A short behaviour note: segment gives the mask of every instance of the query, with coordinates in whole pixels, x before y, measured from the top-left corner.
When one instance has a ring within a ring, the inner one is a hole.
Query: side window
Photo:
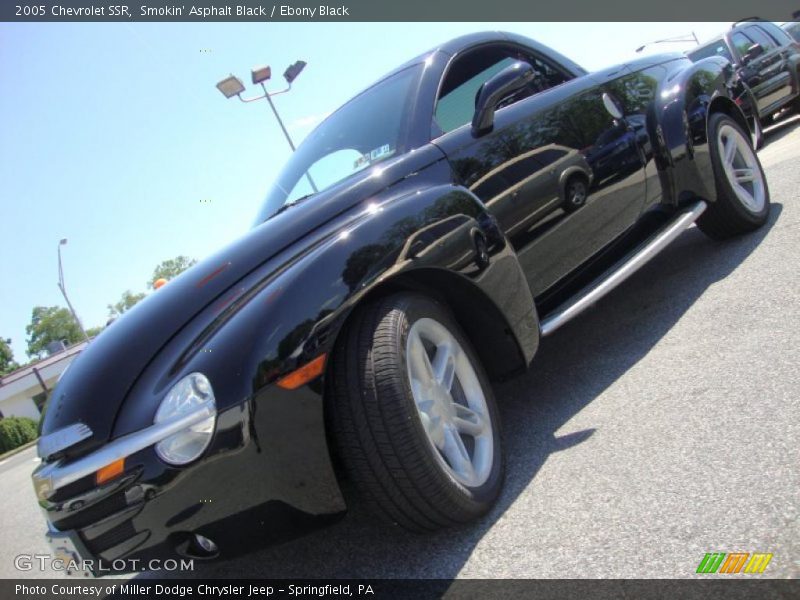
[[[512,57],[506,57],[473,74],[467,71],[467,75],[472,75],[445,93],[441,94],[436,104],[435,117],[436,122],[444,133],[449,132],[471,121],[474,113],[477,93],[482,84],[490,78],[515,62]]]
[[[542,77],[542,90],[557,86],[573,78],[566,74],[555,66],[546,62],[539,58],[529,56],[527,60]]]
[[[748,37],[754,40],[754,43],[760,44],[765,52],[772,51],[777,47],[777,43],[765,32],[761,28],[756,26],[752,26],[747,28],[746,32]]]
[[[739,55],[743,57],[747,52],[750,47],[755,43],[750,38],[740,31],[736,31],[731,37],[732,44],[736,50]]]
[[[528,62],[537,71],[537,76],[528,88],[506,100],[501,106],[505,106],[529,96],[569,80],[571,77],[556,67],[513,46],[502,45],[484,47],[474,50],[456,59],[447,72],[436,103],[434,118],[433,135],[450,132],[470,122],[474,113],[478,92],[482,84],[505,68],[519,61]]]

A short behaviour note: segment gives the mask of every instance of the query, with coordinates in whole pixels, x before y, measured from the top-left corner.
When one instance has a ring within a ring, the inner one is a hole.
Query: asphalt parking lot
[[[723,243],[710,241],[693,228],[591,310],[544,341],[533,367],[527,374],[495,387],[503,419],[508,460],[506,485],[497,507],[476,525],[431,536],[419,536],[385,528],[356,506],[341,522],[317,533],[231,561],[196,565],[195,577],[579,578],[583,577],[690,578],[706,552],[768,552],[774,555],[765,577],[800,577],[800,318],[800,116],[771,127],[762,156],[774,202],[768,226],[751,235]],[[36,461],[34,448],[0,462],[0,577],[53,577],[53,572],[15,570],[14,556],[48,552],[42,536],[44,527],[29,480]]]

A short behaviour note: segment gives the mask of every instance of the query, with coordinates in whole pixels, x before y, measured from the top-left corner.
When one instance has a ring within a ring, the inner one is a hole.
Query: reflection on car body
[[[545,212],[560,208],[566,211],[578,209],[586,200],[585,196],[577,203],[569,195],[570,185],[580,181],[588,192],[593,178],[592,171],[583,155],[576,150],[555,144],[548,144],[542,147],[531,150],[500,164],[469,186],[470,190],[483,200],[511,237],[534,221],[543,217]],[[539,207],[532,204],[539,203]]]
[[[645,115],[634,114],[626,116],[624,120],[614,122],[610,128],[602,133],[591,148],[586,152],[586,160],[595,176],[597,186],[601,185],[612,177],[624,177],[627,173],[638,170],[643,164],[642,155],[649,140],[645,127]]]

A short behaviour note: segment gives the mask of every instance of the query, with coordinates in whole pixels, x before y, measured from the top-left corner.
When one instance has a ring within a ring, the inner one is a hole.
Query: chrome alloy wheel
[[[474,488],[486,483],[492,469],[494,446],[491,418],[480,382],[468,355],[448,329],[436,320],[422,317],[411,325],[406,343],[407,367],[412,394],[421,422],[439,463],[450,475],[463,485]]]
[[[760,213],[764,208],[766,200],[766,189],[762,172],[758,164],[758,160],[754,151],[744,136],[735,128],[730,125],[726,124],[719,128],[717,144],[725,175],[736,196],[745,208],[754,213]]]

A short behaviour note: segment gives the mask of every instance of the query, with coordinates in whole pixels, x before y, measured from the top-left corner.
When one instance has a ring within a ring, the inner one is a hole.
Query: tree
[[[105,327],[99,326],[95,326],[97,327],[93,327],[86,330],[87,335],[91,338],[95,337],[101,333],[104,328]]]
[[[0,375],[3,375],[16,369],[20,366],[13,360],[13,352],[10,347],[11,339],[7,338],[6,339],[0,338]]]
[[[114,304],[108,304],[107,306],[109,310],[109,316],[115,318],[120,316],[140,301],[145,298],[145,293],[132,293],[131,290],[126,290],[122,295],[120,301]]]
[[[151,278],[146,284],[151,290],[155,281],[161,278],[170,280],[198,262],[194,259],[181,255],[172,259],[166,260],[160,263],[155,269]]]
[[[32,309],[31,323],[26,326],[26,333],[29,335],[27,353],[31,357],[42,358],[46,351],[46,347],[49,343],[64,340],[70,345],[84,340],[83,334],[68,309],[56,306],[47,307],[37,306]]]

